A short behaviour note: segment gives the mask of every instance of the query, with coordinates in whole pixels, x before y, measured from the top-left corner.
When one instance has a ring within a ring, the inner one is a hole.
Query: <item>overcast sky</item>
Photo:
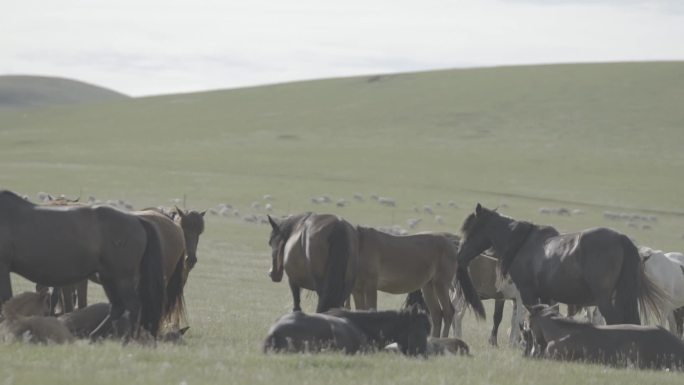
[[[142,95],[224,88],[326,77],[464,67],[536,63],[654,60],[684,60],[684,4],[683,0],[455,0],[347,0],[334,2],[322,0],[256,0],[238,1],[216,0],[58,0],[9,0],[0,4],[0,74],[35,74],[69,77],[109,87],[131,95]]]

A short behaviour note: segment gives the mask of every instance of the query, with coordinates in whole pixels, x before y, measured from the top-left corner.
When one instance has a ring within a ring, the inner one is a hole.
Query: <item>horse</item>
[[[49,343],[67,343],[73,341],[73,337],[67,328],[54,317],[48,317],[50,310],[49,293],[45,292],[40,293],[26,292],[13,297],[7,301],[2,310],[2,320],[0,323],[0,336],[7,341],[20,340],[25,342],[46,344]]]
[[[477,313],[484,315],[484,309],[467,272],[467,266],[473,258],[491,247],[501,262],[500,274],[504,277],[509,274],[519,291],[523,302],[526,306],[553,301],[583,306],[597,304],[608,325],[623,323],[640,324],[639,304],[643,312],[648,308],[658,316],[668,298],[645,273],[637,248],[627,236],[609,228],[594,228],[575,233],[561,234],[553,227],[536,225],[504,216],[493,210],[487,209],[478,204],[474,212],[465,219],[461,229],[463,237],[458,259],[459,263],[458,279],[466,278],[465,284],[461,284],[467,301]]]
[[[427,355],[427,341],[431,326],[429,316],[424,312],[416,307],[412,308],[398,311],[391,310],[385,311],[351,311],[340,309],[331,309],[326,314],[335,316],[349,321],[365,334],[369,344],[373,349],[381,350],[391,343],[396,343],[403,354],[411,356]]]
[[[197,262],[196,251],[198,245],[199,237],[204,229],[203,212],[192,211],[188,212],[176,208],[178,216],[174,219],[156,210],[146,210],[133,212],[134,215],[150,222],[156,227],[159,236],[163,261],[163,273],[166,290],[166,300],[164,308],[164,320],[171,322],[177,327],[186,318],[185,314],[183,290],[187,279],[189,270],[193,268]]]
[[[109,316],[114,323],[127,311],[133,321],[127,332],[130,336],[138,333],[140,326],[156,336],[162,318],[164,302],[164,285],[161,249],[158,232],[153,224],[145,219],[104,206],[72,206],[56,207],[36,205],[7,190],[0,192],[0,304],[12,296],[10,272],[14,272],[33,282],[46,286],[58,287],[75,283],[97,273],[112,307]],[[101,330],[95,330],[93,338]]]
[[[358,260],[358,238],[355,228],[346,221],[334,215],[306,213],[279,220],[267,216],[272,229],[269,240],[269,244],[272,250],[272,266],[268,274],[273,282],[280,282],[283,276],[283,272],[287,273],[294,304],[293,311],[301,311],[300,300],[301,288],[317,291],[318,299],[316,311],[320,313],[336,307],[341,307],[349,296],[355,283]]]
[[[204,217],[206,213],[206,210],[200,212],[193,210],[183,210],[177,207],[176,208],[176,217],[173,218],[175,223],[182,229],[185,243],[185,249],[186,255],[184,273],[182,282],[184,287],[187,280],[189,272],[194,268],[197,262],[197,256],[196,252],[198,247],[199,239],[200,235],[204,232]],[[167,262],[167,269],[168,267],[168,260]]]
[[[499,282],[497,275],[498,260],[494,257],[485,254],[481,254],[473,259],[469,265],[468,270],[477,293],[482,300],[491,299],[495,300],[495,309],[493,319],[493,324],[488,343],[493,346],[498,346],[498,329],[502,319],[505,301],[513,300],[514,308],[511,318],[511,329],[509,337],[509,345],[514,346],[520,341],[520,335],[518,325],[523,319],[525,311],[520,297],[520,293],[513,282],[509,278]],[[461,337],[462,333],[462,320],[465,314],[466,307],[463,292],[458,285],[454,285],[456,289],[452,297],[452,303],[456,309],[456,314],[452,326],[454,336]]]
[[[457,260],[457,249],[452,240],[453,235],[445,233],[424,233],[413,235],[395,236],[370,228],[358,226],[357,231],[359,236],[360,254],[357,281],[353,291],[353,297],[357,309],[377,309],[377,290],[395,294],[407,293],[421,289],[433,323],[432,336],[437,337],[447,337],[454,314],[454,309],[450,300],[449,293],[456,270]],[[442,329],[442,319],[445,323]]]
[[[608,365],[617,367],[634,366],[641,369],[657,369],[680,370],[684,369],[684,342],[661,327],[645,326],[627,324],[600,326],[563,317],[553,308],[546,305],[535,305],[527,309],[530,311],[529,322],[536,349],[540,348],[538,356],[563,361],[578,361]]]
[[[681,262],[677,259],[671,257],[659,250],[654,250],[647,247],[640,247],[639,252],[642,258],[645,270],[649,276],[669,297],[671,301],[664,310],[669,326],[669,330],[673,333],[678,333],[674,310],[684,306],[684,261]],[[664,321],[660,324],[664,327]]]
[[[296,311],[283,316],[272,325],[263,344],[263,353],[276,352],[319,352],[323,350],[329,350],[342,351],[347,354],[354,354],[367,347],[367,337],[349,320],[326,314],[306,314],[300,311]]]
[[[88,338],[93,331],[103,322],[107,323],[106,329],[112,330],[111,321],[107,320],[111,305],[103,302],[94,304],[62,315],[57,318],[70,332],[75,338]],[[183,337],[189,327],[179,328],[175,327],[170,330],[163,331],[159,336],[158,340],[162,342],[168,342],[176,344],[183,344]],[[120,337],[122,336],[108,333],[104,337]]]

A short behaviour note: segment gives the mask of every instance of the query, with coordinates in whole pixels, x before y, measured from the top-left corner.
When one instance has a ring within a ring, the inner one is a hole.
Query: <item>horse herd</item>
[[[676,329],[676,309],[684,304],[684,260],[680,263],[682,276],[671,273],[677,270],[648,262],[661,259],[659,252],[648,249],[639,250],[627,236],[605,227],[561,235],[556,229],[510,218],[478,205],[463,223],[460,236],[449,233],[423,233],[402,236],[392,235],[368,227],[356,226],[334,215],[307,213],[278,219],[270,216],[271,280],[278,283],[286,274],[293,298],[293,311],[274,322],[262,346],[265,352],[340,350],[349,353],[394,349],[404,354],[424,356],[448,351],[469,354],[469,347],[459,338],[449,338],[450,328],[461,338],[460,322],[467,306],[481,319],[486,316],[481,300],[489,298],[497,300],[490,343],[495,345],[505,299],[516,303],[509,342],[520,345],[528,356],[565,360],[580,360],[618,366],[679,369],[684,368],[684,342],[661,327],[639,326],[643,317],[667,318]],[[7,190],[0,191],[0,303],[3,303],[0,327],[10,335],[38,342],[66,342],[76,337],[168,340],[179,341],[184,320],[183,288],[195,263],[199,237],[204,228],[203,212],[177,210],[173,215],[152,210],[128,213],[110,207],[75,204],[38,206]],[[110,303],[85,306],[57,317],[44,317],[50,310],[50,295],[43,287],[63,288],[87,286],[87,279],[101,284]],[[562,317],[552,305],[560,302],[575,307],[596,306],[608,325],[599,326]],[[378,311],[377,290],[394,294],[410,293],[404,310]],[[9,273],[15,272],[41,286],[37,293],[25,293],[13,298]],[[299,295],[302,288],[317,292],[316,314],[302,313]],[[681,288],[652,280],[662,270],[683,282]],[[521,322],[524,312],[530,313],[526,322]],[[356,311],[349,310],[353,298]]]

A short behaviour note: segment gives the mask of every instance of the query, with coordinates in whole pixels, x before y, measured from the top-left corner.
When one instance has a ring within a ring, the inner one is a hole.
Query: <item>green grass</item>
[[[163,204],[186,195],[189,207],[208,208],[223,202],[237,206],[242,214],[262,211],[250,209],[250,204],[271,193],[276,215],[309,210],[338,213],[354,223],[378,226],[400,224],[412,216],[425,218],[418,230],[456,230],[478,201],[490,206],[506,203],[505,214],[571,231],[594,226],[611,226],[650,246],[683,251],[682,182],[684,129],[684,63],[635,63],[540,66],[459,70],[396,75],[325,80],[233,90],[122,100],[93,105],[0,112],[0,186],[33,196],[39,191],[130,200],[138,207]],[[163,346],[153,349],[113,344],[40,347],[16,345],[0,346],[0,378],[12,383],[156,383],[383,383],[561,383],[680,383],[679,375],[527,360],[509,348],[492,349],[485,344],[491,323],[477,323],[467,316],[463,337],[471,346],[475,358],[446,357],[423,361],[388,355],[345,357],[340,355],[263,357],[259,346],[271,322],[292,308],[288,285],[271,283],[266,274],[270,264],[267,226],[246,223],[238,218],[208,217],[207,229],[200,242],[199,262],[188,283],[187,294],[191,326],[185,347]],[[658,215],[651,231],[639,230],[602,218],[604,210]],[[323,194],[352,201],[348,208],[311,204],[309,197]],[[561,207],[582,209],[583,214],[564,217],[539,214],[539,207]],[[446,221],[441,226],[430,217],[413,211],[429,203]],[[382,207],[367,198],[373,193],[397,199],[397,208]],[[404,298],[381,294],[380,307],[395,309]],[[91,302],[103,298],[98,289],[91,285]],[[31,287],[14,276],[16,291]],[[352,193],[363,193],[366,203],[353,202]],[[304,306],[311,311],[315,301],[309,297]],[[507,317],[499,339],[503,344]],[[446,207],[452,199],[460,208]]]

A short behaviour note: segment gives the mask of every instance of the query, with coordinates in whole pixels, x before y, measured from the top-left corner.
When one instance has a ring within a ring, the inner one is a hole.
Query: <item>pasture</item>
[[[273,284],[266,273],[270,267],[269,226],[243,220],[249,214],[265,215],[265,203],[271,203],[275,216],[304,211],[339,214],[353,224],[408,227],[408,219],[423,218],[414,231],[456,231],[478,201],[517,218],[556,226],[562,232],[597,226],[609,226],[632,236],[638,243],[669,251],[684,251],[683,169],[684,115],[684,63],[635,63],[538,66],[459,70],[313,81],[233,90],[130,99],[83,105],[21,110],[0,109],[0,186],[33,198],[41,191],[102,199],[124,199],[138,208],[173,204],[172,200],[185,198],[187,208],[206,209],[230,203],[241,216],[206,215],[206,230],[200,239],[197,264],[188,281],[186,296],[190,325],[185,346],[160,345],[155,349],[117,344],[54,346],[0,345],[0,381],[9,384],[202,383],[317,384],[357,383],[372,384],[456,383],[479,384],[582,383],[609,384],[682,383],[681,375],[524,359],[519,351],[505,346],[511,304],[507,308],[496,349],[487,346],[493,303],[486,303],[488,322],[476,323],[471,313],[464,320],[464,336],[474,357],[437,357],[426,361],[387,354],[348,357],[339,354],[275,356],[261,354],[261,344],[271,322],[292,308],[291,296],[286,283]],[[397,308],[405,297],[378,295],[381,309]],[[607,219],[606,212],[655,217],[656,221]],[[32,288],[32,284],[13,276],[14,293]],[[374,194],[396,200],[396,207],[382,205],[370,198]],[[540,208],[567,208],[571,215],[544,214]],[[90,303],[103,299],[100,288],[90,284]],[[333,203],[313,203],[310,198],[328,194]],[[304,297],[303,308],[312,312],[316,300]],[[425,210],[425,205],[442,218],[443,225]],[[334,205],[340,197],[350,202],[345,208]],[[363,203],[354,199],[355,192],[363,195]]]

